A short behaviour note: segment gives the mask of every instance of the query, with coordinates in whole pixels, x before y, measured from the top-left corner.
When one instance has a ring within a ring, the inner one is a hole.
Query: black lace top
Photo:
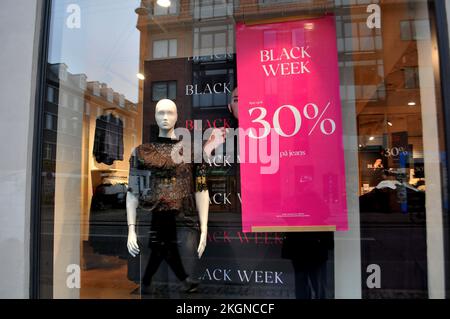
[[[199,192],[207,189],[206,178],[206,166],[204,163],[200,164],[194,164],[193,155],[190,162],[175,163],[171,155],[177,152],[182,155],[182,141],[159,137],[156,142],[140,145],[133,151],[130,160],[129,187],[128,191],[138,196],[140,208],[151,211],[163,211],[176,210],[188,215],[195,213],[195,192]]]

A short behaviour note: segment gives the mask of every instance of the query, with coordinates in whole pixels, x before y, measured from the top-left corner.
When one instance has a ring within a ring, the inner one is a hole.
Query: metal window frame
[[[450,87],[450,54],[449,27],[447,23],[447,9],[450,10],[450,6],[447,1],[433,1],[429,0],[429,6],[434,15],[432,19],[435,23],[431,26],[435,28],[437,40],[437,44],[439,56],[439,83],[440,97],[442,101],[441,105],[443,114],[445,158],[444,166],[444,171],[447,175],[443,181],[446,187],[444,197],[447,201],[450,199],[450,137],[450,90],[444,88]],[[445,203],[443,203],[443,219],[444,227],[443,231],[444,239],[445,285],[445,289],[446,299],[450,298],[450,239],[450,228],[449,207],[445,207]]]
[[[47,66],[50,32],[51,10],[52,0],[42,0],[40,6],[40,32],[37,71],[36,91],[35,98],[35,113],[33,134],[31,190],[31,212],[30,235],[30,262],[29,295],[30,299],[37,299],[43,297],[51,297],[49,296],[41,296],[40,292],[41,256],[41,180],[43,148],[44,106],[46,102],[47,88]]]

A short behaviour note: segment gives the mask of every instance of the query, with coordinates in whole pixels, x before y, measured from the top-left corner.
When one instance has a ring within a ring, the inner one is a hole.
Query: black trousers
[[[152,218],[149,242],[149,245],[151,249],[151,254],[142,279],[142,284],[150,286],[152,278],[157,271],[162,261],[165,260],[180,281],[184,281],[188,276],[183,266],[179,252],[178,245],[176,223],[176,215],[179,213],[175,211],[166,211],[162,212],[158,211],[152,213]]]
[[[304,261],[293,260],[293,266],[295,274],[295,283],[296,299],[329,299],[331,296],[331,290],[333,289],[330,285],[329,279],[327,275],[327,264],[325,260],[323,263],[311,264],[305,265]]]

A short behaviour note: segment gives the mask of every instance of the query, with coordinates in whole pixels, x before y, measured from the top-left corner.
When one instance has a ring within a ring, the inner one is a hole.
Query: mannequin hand
[[[204,252],[206,245],[207,237],[207,233],[206,231],[202,231],[201,233],[200,240],[197,252],[198,252],[198,258],[200,259],[202,256]]]
[[[214,128],[209,138],[205,144],[205,151],[209,154],[215,149],[219,146],[225,143],[226,134],[226,130],[223,126],[222,128]]]
[[[136,257],[139,253],[140,252],[139,247],[137,241],[137,236],[135,230],[131,229],[130,229],[128,233],[127,247],[130,254],[134,257]]]

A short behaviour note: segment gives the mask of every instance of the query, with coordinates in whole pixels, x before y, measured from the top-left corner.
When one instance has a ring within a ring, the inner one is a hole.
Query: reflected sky
[[[140,4],[140,0],[54,0],[52,7],[52,20],[49,53],[49,63],[65,63],[68,67],[68,71],[73,74],[83,73],[87,75],[89,81],[95,81],[104,82],[116,92],[124,94],[127,99],[133,102],[137,102],[138,96],[138,80],[136,75],[139,71],[139,31],[136,27],[137,16],[134,11]],[[67,21],[71,14],[67,10],[70,4],[75,4],[80,7],[81,27],[72,29],[67,26]]]

